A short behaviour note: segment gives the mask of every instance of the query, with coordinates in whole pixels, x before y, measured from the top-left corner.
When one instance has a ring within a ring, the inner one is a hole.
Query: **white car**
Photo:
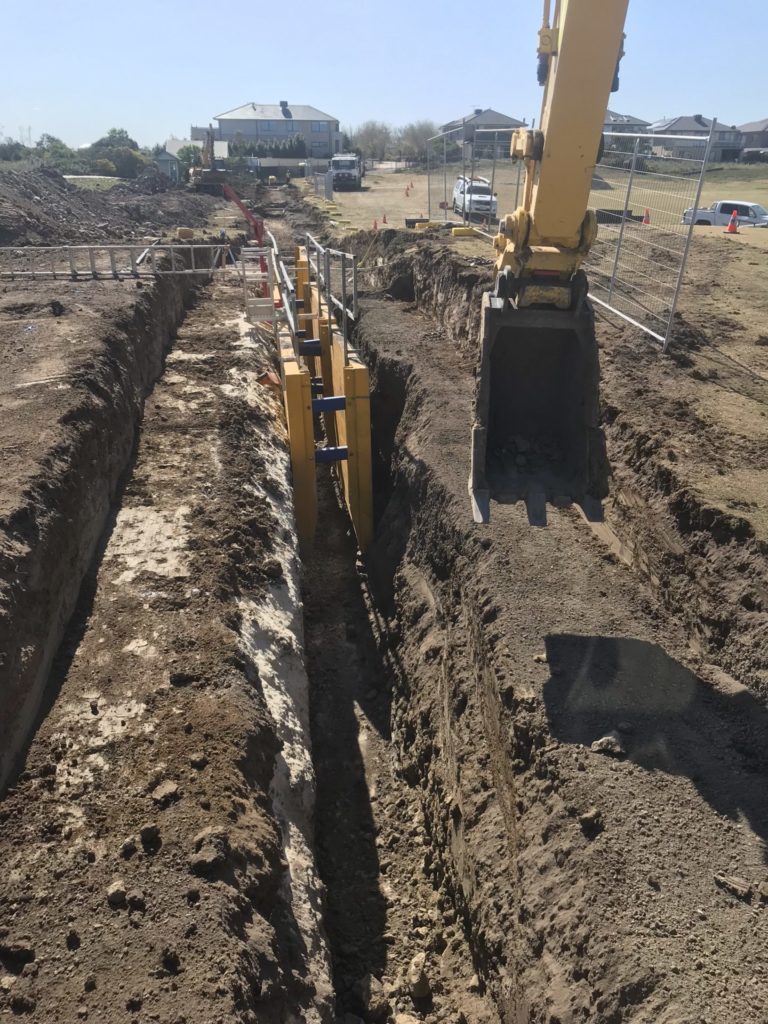
[[[735,200],[723,200],[714,202],[708,209],[696,209],[690,208],[684,211],[682,223],[690,225],[692,217],[695,225],[712,225],[727,226],[735,210],[739,226],[768,227],[768,211],[761,204]]]
[[[457,213],[466,214],[470,217],[474,215],[497,217],[497,194],[492,194],[489,180],[481,177],[472,178],[459,176],[456,181],[453,192],[453,211]]]

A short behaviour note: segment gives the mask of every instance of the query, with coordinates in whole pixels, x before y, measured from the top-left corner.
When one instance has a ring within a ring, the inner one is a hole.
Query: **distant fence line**
[[[585,265],[590,283],[590,297],[598,304],[642,329],[667,349],[692,237],[694,216],[685,224],[684,212],[697,209],[717,123],[713,118],[708,136],[662,135],[616,132],[605,132],[603,153],[595,169],[589,205],[597,211],[599,234]],[[469,133],[463,125],[430,138],[427,148],[429,220],[448,220],[458,214],[491,238],[500,217],[517,209],[522,194],[523,164],[508,157],[511,129],[475,129]],[[486,178],[492,195],[488,207],[477,212],[457,208],[453,201],[455,177]]]

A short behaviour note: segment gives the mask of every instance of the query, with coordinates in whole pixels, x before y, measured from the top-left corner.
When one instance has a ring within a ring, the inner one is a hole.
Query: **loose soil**
[[[125,241],[150,235],[160,235],[181,226],[203,229],[208,226],[211,215],[223,203],[209,196],[192,194],[186,187],[163,186],[160,192],[156,178],[150,177],[114,186],[108,194],[84,189],[67,181],[61,174],[51,169],[25,173],[0,171],[0,246],[60,244],[90,244],[108,241]]]
[[[389,1019],[386,1011],[418,1013],[418,1020],[489,1024],[500,1019],[490,1000],[483,996],[464,929],[452,901],[439,894],[430,881],[433,851],[417,792],[403,777],[390,732],[392,672],[377,648],[381,638],[360,562],[356,571],[356,552],[348,519],[341,510],[328,473],[321,478],[319,515],[324,538],[308,561],[304,578],[307,666],[311,683],[312,739],[317,778],[317,863],[327,890],[325,924],[329,938],[338,1009],[371,1020]],[[425,956],[426,991],[414,1000],[408,981],[408,969],[419,954]]]
[[[407,774],[419,788],[435,861],[432,877],[466,912],[475,958],[505,1020],[720,1021],[735,1013],[768,1020],[761,990],[765,975],[766,823],[764,665],[765,612],[732,599],[747,577],[754,589],[765,580],[764,548],[751,523],[704,502],[684,474],[695,471],[709,434],[690,408],[707,383],[685,356],[666,361],[634,335],[601,324],[608,434],[617,487],[604,532],[594,536],[575,510],[549,510],[546,530],[532,530],[518,506],[495,505],[489,529],[471,526],[466,494],[474,331],[464,318],[485,282],[441,250],[394,237],[354,240],[381,282],[408,302],[376,297],[365,302],[360,340],[374,371],[374,430],[380,452],[380,523],[370,562],[379,607],[386,609],[398,673],[393,704],[394,735]],[[664,451],[675,450],[676,485],[662,490],[653,467],[653,437],[664,434]],[[749,437],[729,449],[713,429],[711,447],[747,461],[757,455]],[[624,455],[622,434],[650,432],[650,448]],[[676,332],[676,354],[691,328],[683,317]],[[658,409],[678,410],[676,436]],[[697,448],[683,433],[698,419]],[[720,349],[713,334],[701,334],[703,348]],[[619,498],[632,484],[634,501]]]
[[[240,287],[237,280],[215,286],[186,318],[160,381],[147,403],[136,459],[48,681],[48,710],[27,754],[23,772],[1,805],[0,843],[6,869],[1,895],[0,959],[4,969],[0,1006],[35,1020],[280,1021],[292,1016],[317,1021],[329,997],[323,945],[317,923],[299,919],[307,910],[297,870],[285,885],[287,865],[301,838],[286,839],[287,824],[303,824],[279,798],[278,752],[293,766],[291,747],[273,718],[267,691],[274,683],[248,641],[258,635],[287,652],[301,637],[288,621],[279,635],[267,611],[297,575],[297,555],[287,487],[287,456],[278,397],[256,380],[275,363],[269,343],[248,343],[239,330]]]
[[[40,719],[30,739],[12,706],[4,724],[23,762],[0,806],[0,1011],[38,1021],[271,1021],[505,1024],[768,1022],[766,792],[768,626],[763,431],[766,374],[764,252],[717,236],[696,249],[669,359],[627,326],[600,318],[603,418],[614,475],[604,522],[592,527],[572,508],[549,509],[546,529],[532,529],[519,505],[494,505],[488,528],[471,523],[466,486],[479,298],[489,279],[489,257],[480,251],[468,261],[434,239],[380,230],[346,239],[362,258],[363,318],[356,340],[372,368],[377,538],[360,561],[328,475],[320,475],[321,528],[313,555],[299,565],[281,405],[264,372],[275,366],[269,342],[241,324],[239,287],[225,278],[195,294],[128,282],[9,285],[0,295],[0,339],[11,373],[2,389],[4,485],[0,492],[0,650],[18,695],[25,670],[44,685]],[[285,189],[288,218],[269,224],[284,249],[308,226],[323,233],[324,222]],[[12,222],[13,240],[65,239],[37,210]],[[145,229],[116,190],[93,198],[113,207],[115,236]],[[186,195],[155,196],[157,223],[187,214]],[[49,674],[47,667],[76,601],[77,605]]]

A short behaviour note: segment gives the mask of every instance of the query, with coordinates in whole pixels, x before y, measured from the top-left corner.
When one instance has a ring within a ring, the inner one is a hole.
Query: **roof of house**
[[[202,149],[204,144],[201,140],[179,139],[173,137],[165,141],[165,150],[170,154],[176,156],[183,147],[192,146]],[[229,143],[226,141],[214,141],[214,159],[227,159],[229,155]]]
[[[712,125],[712,120],[697,114],[692,116],[680,116],[655,122],[650,126],[653,133],[690,134],[700,134],[709,130]],[[718,121],[717,130],[735,130],[735,126],[730,126],[723,122]]]
[[[525,121],[514,118],[489,108],[482,110],[476,110],[462,118],[455,119],[441,126],[443,131],[450,131],[461,127],[465,124],[474,127],[498,128],[503,129],[507,128],[512,129],[525,126]]]
[[[748,123],[738,127],[743,132],[763,132],[768,131],[768,118],[762,120]]]
[[[165,151],[156,155],[154,158],[155,161],[173,161],[178,162],[178,158],[175,154]]]
[[[311,106],[305,105],[258,104],[251,102],[214,116],[216,120],[272,120],[289,119],[305,121],[323,121],[336,122],[338,119]]]
[[[605,117],[604,126],[608,127],[621,125],[622,126],[630,125],[640,128],[648,127],[651,123],[643,119],[631,115],[621,114],[607,109]]]

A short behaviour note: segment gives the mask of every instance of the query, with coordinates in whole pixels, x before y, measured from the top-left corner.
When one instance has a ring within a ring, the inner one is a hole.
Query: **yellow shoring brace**
[[[317,502],[314,431],[311,400],[312,396],[309,370],[300,367],[295,360],[289,359],[284,362],[284,399],[288,431],[290,455],[293,480],[295,512],[300,547],[304,552],[311,547],[314,541],[317,519]]]

